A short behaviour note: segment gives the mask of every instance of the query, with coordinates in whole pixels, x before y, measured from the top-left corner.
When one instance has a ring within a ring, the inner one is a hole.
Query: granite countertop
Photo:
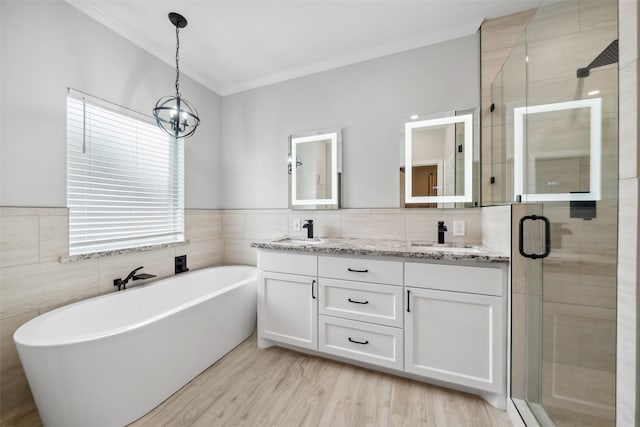
[[[447,247],[443,250],[437,246],[415,246],[419,244],[434,245],[434,242],[427,242],[374,239],[326,238],[309,241],[303,238],[290,238],[282,237],[275,240],[255,242],[251,244],[253,248],[335,255],[347,255],[378,256],[434,260],[483,262],[496,263],[506,263],[510,262],[510,257],[487,248],[477,245],[478,251],[472,251],[468,248],[461,248]]]

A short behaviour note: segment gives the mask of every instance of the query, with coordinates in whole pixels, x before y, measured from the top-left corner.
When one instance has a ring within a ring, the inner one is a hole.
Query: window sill
[[[66,256],[62,256],[58,259],[60,263],[66,263],[84,260],[101,258],[116,255],[128,254],[148,251],[166,248],[189,245],[189,241],[173,242],[169,243],[152,245],[130,248],[82,254]]]

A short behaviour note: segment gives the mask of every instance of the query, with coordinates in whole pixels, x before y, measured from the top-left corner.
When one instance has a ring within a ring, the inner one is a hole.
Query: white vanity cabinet
[[[258,259],[259,272],[258,297],[258,327],[259,339],[265,339],[314,350],[318,349],[317,276],[317,256],[267,252],[260,251]]]
[[[495,393],[505,393],[505,367],[506,345],[505,320],[506,308],[502,297],[504,281],[503,270],[498,268],[419,263],[405,263],[405,284],[411,286],[405,286],[405,371],[438,380]]]
[[[343,256],[263,249],[258,252],[259,281],[258,298],[258,344],[262,348],[280,343],[314,351],[314,354],[336,356],[342,359],[388,369],[402,375],[479,394],[495,406],[504,408],[506,403],[506,263],[462,261],[418,260],[399,258]]]

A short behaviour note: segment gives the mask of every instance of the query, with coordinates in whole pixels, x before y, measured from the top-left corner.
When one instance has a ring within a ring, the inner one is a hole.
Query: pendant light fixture
[[[176,92],[174,96],[166,96],[159,99],[153,111],[158,126],[171,136],[175,138],[187,138],[193,135],[200,122],[197,110],[193,105],[181,96],[179,86],[180,69],[179,68],[179,29],[187,26],[187,20],[180,14],[173,12],[168,15],[170,22],[176,27],[176,75],[175,86]]]

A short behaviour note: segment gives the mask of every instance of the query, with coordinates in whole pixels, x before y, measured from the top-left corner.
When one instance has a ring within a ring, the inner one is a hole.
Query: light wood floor
[[[280,348],[258,349],[255,334],[148,414],[130,425],[134,427],[163,426],[400,426],[463,426],[494,427],[511,426],[506,413],[496,409],[477,397],[406,379]],[[20,426],[41,425],[36,413],[21,420]]]
[[[477,397],[345,364],[274,347],[265,350],[257,349],[255,334],[154,410],[131,426],[217,426],[228,425],[251,426],[394,426],[511,426],[505,412],[495,409]]]

